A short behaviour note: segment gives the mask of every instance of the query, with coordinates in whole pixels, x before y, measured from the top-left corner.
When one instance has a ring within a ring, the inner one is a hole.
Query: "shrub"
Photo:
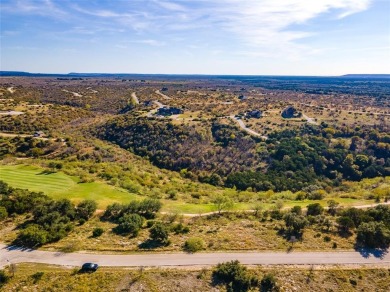
[[[0,221],[1,221],[7,218],[8,217],[8,213],[5,207],[0,206]]]
[[[93,237],[98,237],[102,235],[104,231],[102,228],[98,227],[94,229],[92,233]]]
[[[32,247],[40,246],[46,243],[48,238],[48,232],[38,225],[33,224],[31,225],[19,232],[17,239],[17,242],[23,246]]]
[[[174,226],[173,225],[172,231],[173,231],[177,234],[178,234],[182,233],[180,234],[188,233],[189,231],[189,227],[187,226],[185,226],[181,223],[178,224]]]
[[[312,203],[314,204],[309,204],[307,207],[307,213],[308,217],[310,215],[315,216],[320,215],[323,211],[324,210],[322,206],[318,203]]]
[[[0,287],[1,287],[8,282],[10,277],[6,274],[4,270],[0,270]]]
[[[289,212],[294,213],[298,215],[301,215],[302,214],[302,210],[301,206],[294,206],[291,210],[291,211]]]
[[[279,291],[279,289],[276,283],[276,281],[273,275],[269,274],[265,274],[260,283],[260,291],[268,292],[275,291]]]
[[[153,220],[148,220],[146,223],[146,227],[149,228],[151,228],[155,223],[155,221]]]
[[[242,266],[238,260],[234,261],[223,263],[218,264],[216,268],[213,272],[213,277],[217,280],[227,285],[227,291],[236,291],[238,292],[243,291],[247,291],[258,284],[258,279],[248,271],[246,267]]]
[[[330,242],[331,240],[331,238],[329,236],[325,236],[324,239],[325,242]]]
[[[31,276],[33,279],[34,284],[38,282],[43,277],[44,273],[45,272],[37,272],[35,273]]]
[[[91,200],[82,200],[77,206],[76,213],[78,218],[82,219],[87,220],[93,215],[97,208],[97,204],[95,201]]]
[[[114,231],[118,233],[131,234],[133,237],[137,236],[139,231],[143,224],[144,220],[140,215],[136,214],[126,214],[119,219],[119,224],[118,226],[114,228]]]
[[[124,207],[124,205],[118,203],[114,203],[111,205],[107,206],[107,207],[104,214],[103,215],[103,219],[111,221],[115,221],[118,220],[122,213],[122,211]]]
[[[167,242],[169,234],[167,226],[161,223],[161,222],[157,222],[151,227],[150,232],[150,238],[153,240],[157,241],[162,242],[162,243]]]
[[[184,245],[184,249],[189,252],[193,253],[204,249],[205,244],[202,238],[194,237],[193,238],[189,238],[185,243]]]
[[[387,248],[390,244],[390,230],[381,222],[369,222],[367,223],[363,223],[358,227],[357,232],[357,242],[361,245],[372,248]]]

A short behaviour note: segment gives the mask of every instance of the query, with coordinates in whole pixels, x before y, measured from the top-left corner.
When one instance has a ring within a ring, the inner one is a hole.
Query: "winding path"
[[[242,120],[237,118],[233,115],[230,115],[232,116],[228,116],[233,120],[236,121],[241,128],[250,134],[254,136],[260,137],[264,139],[268,139],[268,137],[266,136],[261,135],[261,134],[250,129],[246,127],[246,126]]]
[[[172,98],[162,93],[158,90],[156,90],[155,93],[163,97],[163,98],[168,100]]]
[[[65,266],[80,266],[86,262],[94,262],[101,266],[122,267],[167,267],[204,266],[215,265],[219,263],[234,260],[238,260],[242,263],[248,265],[346,265],[363,265],[370,264],[381,265],[390,267],[390,254],[378,251],[371,251],[327,252],[244,252],[234,253],[230,252],[212,253],[198,253],[194,254],[182,253],[156,253],[125,255],[93,254],[81,253],[72,253],[52,252],[11,247],[0,244],[0,268],[12,263],[20,263],[24,262],[50,264]]]

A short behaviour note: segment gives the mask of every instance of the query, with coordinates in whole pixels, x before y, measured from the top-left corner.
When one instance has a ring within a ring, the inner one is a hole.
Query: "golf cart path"
[[[246,252],[197,253],[195,254],[183,253],[156,253],[125,255],[93,254],[81,253],[70,253],[54,252],[26,249],[21,249],[16,247],[0,244],[0,268],[7,266],[9,264],[24,263],[22,262],[50,264],[64,266],[80,266],[84,263],[89,262],[97,263],[101,266],[122,267],[169,267],[204,266],[215,265],[219,263],[234,260],[239,260],[242,264],[249,265],[339,265],[364,265],[369,264],[382,265],[390,267],[390,253],[364,251],[360,252],[355,251],[343,252]]]
[[[350,208],[363,209],[372,208],[381,205],[390,205],[390,201],[387,202],[377,203],[361,205],[357,205],[345,206],[341,205],[336,208],[342,208],[342,207],[346,208]],[[231,212],[231,210],[224,210],[220,211],[214,211],[203,213],[180,213],[180,215],[187,217],[198,217],[207,216],[215,214],[222,213]],[[252,213],[256,212],[257,211],[252,209],[248,209],[246,210],[239,210],[239,212]],[[171,212],[165,212],[163,211],[159,213],[162,214],[174,214]],[[287,210],[292,208],[291,207],[285,207],[281,209],[283,210]],[[329,209],[327,208],[329,207],[324,207],[325,210]],[[304,206],[303,209],[307,209]]]

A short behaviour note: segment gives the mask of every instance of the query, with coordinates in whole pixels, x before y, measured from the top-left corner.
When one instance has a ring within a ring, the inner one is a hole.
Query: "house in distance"
[[[169,116],[173,115],[182,114],[183,112],[183,110],[178,108],[173,107],[169,107],[165,106],[167,107],[162,107],[157,110],[157,115],[165,116]]]
[[[297,110],[293,107],[292,106],[288,106],[283,110],[281,114],[283,118],[298,118],[302,116],[302,113]]]
[[[261,118],[262,116],[262,111],[258,110],[252,110],[248,112],[247,111],[246,116],[248,118]]]

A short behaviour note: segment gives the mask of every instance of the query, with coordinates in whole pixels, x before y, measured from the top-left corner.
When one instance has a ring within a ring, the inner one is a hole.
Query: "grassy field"
[[[145,197],[139,195],[133,194],[121,188],[109,185],[103,182],[97,181],[89,183],[79,183],[78,177],[69,176],[61,172],[51,173],[45,173],[44,169],[32,166],[20,165],[0,165],[0,178],[11,186],[17,188],[28,189],[32,191],[43,192],[47,195],[55,199],[67,198],[76,203],[84,199],[92,199],[98,202],[98,208],[103,209],[108,205],[116,202],[123,203],[127,203],[135,199],[141,199]],[[184,203],[181,201],[163,200],[163,212],[182,213],[191,213],[195,214],[209,212],[216,210],[212,204],[196,204]],[[249,209],[249,204],[236,204],[235,209]]]
[[[66,175],[62,172],[50,173],[44,172],[44,169],[32,166],[22,165],[0,165],[0,180],[4,181],[13,187],[28,189],[32,191],[40,191],[55,199],[67,198],[75,202],[85,199],[92,199],[98,201],[98,209],[103,209],[108,205],[114,202],[127,203],[135,199],[141,199],[145,197],[131,193],[124,189],[110,185],[102,181],[97,181],[89,183],[80,183],[78,177]],[[162,199],[163,207],[162,212],[179,213],[200,214],[215,211],[215,206],[211,203],[188,203],[181,200],[174,200]],[[317,202],[326,207],[328,199],[333,199],[345,206],[363,205],[373,203],[373,201],[363,198],[366,192],[353,198],[347,197],[341,197],[336,194],[329,196],[322,200],[315,201],[307,200],[300,201],[292,200],[284,200],[284,207],[288,208],[297,205],[304,207],[311,203]],[[273,202],[278,200],[285,193],[276,193],[267,201],[262,203],[263,209],[269,209],[275,206]],[[247,202],[234,203],[233,211],[253,209],[255,203]],[[372,181],[367,180],[350,187],[360,188],[359,184],[370,184],[378,183],[377,179]],[[386,179],[380,187],[384,187],[388,185],[388,179]],[[355,195],[359,192],[355,190]],[[293,194],[288,195],[293,197]]]
[[[28,189],[32,191],[42,192],[55,199],[68,198],[75,202],[85,199],[92,199],[97,201],[100,208],[104,208],[109,204],[116,202],[129,202],[135,199],[140,199],[141,197],[134,194],[130,193],[125,190],[108,185],[102,182],[82,183],[78,183],[79,178],[69,176],[61,172],[53,173],[47,173],[43,172],[43,169],[30,166],[20,165],[0,165],[0,179],[4,181],[13,187]]]
[[[78,273],[78,269],[73,269],[37,264],[19,264],[15,274],[0,290],[5,291],[136,291],[149,291],[153,292],[162,291],[176,292],[181,291],[226,291],[224,286],[213,283],[212,276],[212,268],[203,269],[199,268],[188,268],[184,270],[174,269],[142,269],[110,268],[100,268],[97,272],[90,274]],[[253,267],[249,269],[259,280],[266,274],[273,274],[281,291],[389,291],[390,287],[390,273],[388,269],[368,267],[364,268],[330,267],[317,266],[313,267],[299,267],[278,266],[274,267]],[[259,291],[257,288],[251,291]]]

